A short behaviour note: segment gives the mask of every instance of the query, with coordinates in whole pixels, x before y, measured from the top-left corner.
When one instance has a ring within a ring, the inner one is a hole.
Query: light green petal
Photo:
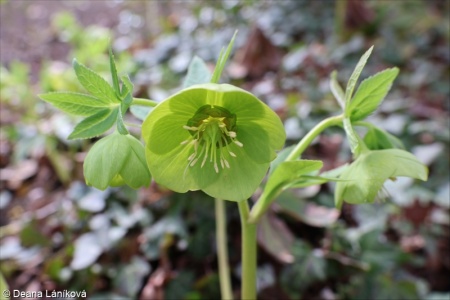
[[[251,122],[240,122],[238,126],[237,135],[237,139],[243,144],[243,148],[247,157],[252,160],[258,163],[265,163],[270,162],[276,157],[276,153],[270,148],[269,139],[267,132],[258,124]]]
[[[217,180],[203,189],[207,194],[213,197],[233,201],[241,201],[249,198],[253,194],[260,184],[264,177],[269,167],[270,163],[257,164],[254,160],[248,159],[246,152],[242,148],[232,145],[232,150],[236,155],[238,157],[231,157],[227,158],[231,168],[220,169]]]
[[[150,172],[157,183],[166,187],[176,192],[183,193],[189,190],[198,190],[199,187],[193,177],[188,174],[187,171],[188,158],[190,154],[189,148],[185,147],[178,147],[168,153],[162,154],[158,154],[150,151],[148,147],[145,150],[145,154]]]
[[[122,139],[125,137],[116,132],[95,143],[90,150],[84,161],[84,174],[87,184],[95,187],[101,190],[105,190],[114,177],[119,173],[126,159],[128,150],[128,144]]]

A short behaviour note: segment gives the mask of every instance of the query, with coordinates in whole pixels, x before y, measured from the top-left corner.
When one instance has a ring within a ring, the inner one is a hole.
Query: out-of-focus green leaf
[[[209,82],[211,78],[211,74],[206,64],[202,59],[197,56],[194,56],[188,68],[188,71],[185,79],[183,83],[183,88],[186,88],[193,85],[198,84],[207,83]]]
[[[337,79],[337,73],[338,72],[334,71],[331,73],[330,80],[330,89],[337,101],[343,110],[345,109],[345,95],[342,88],[338,82]]]
[[[138,119],[142,121],[144,121],[145,120],[147,116],[153,108],[154,107],[142,106],[136,105],[132,105],[130,108],[130,112]]]
[[[112,51],[112,49],[110,46],[109,51],[110,70],[111,73],[113,85],[113,87],[115,91],[117,96],[121,95],[120,94],[119,80],[118,78],[117,69],[115,64],[114,55]]]
[[[294,241],[294,237],[292,233],[282,221],[278,219],[272,214],[267,213],[262,216],[258,225],[258,241],[261,246],[267,251],[280,261],[284,263],[291,263],[295,260],[291,252],[292,245]]]
[[[322,206],[311,202],[305,201],[293,195],[290,191],[286,191],[279,196],[276,203],[279,207],[280,211],[285,213],[298,220],[311,226],[320,227],[327,227],[333,225],[336,221],[340,215],[340,211],[338,209],[329,207]]]
[[[230,54],[233,47],[234,43],[237,33],[237,31],[236,31],[233,36],[225,52],[221,51],[215,68],[211,79],[211,83],[219,83],[219,80],[224,68]]]

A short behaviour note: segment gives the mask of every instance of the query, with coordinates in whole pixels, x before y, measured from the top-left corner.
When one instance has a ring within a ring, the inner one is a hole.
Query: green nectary
[[[252,94],[231,85],[210,83],[190,87],[181,91],[162,102],[148,116],[143,125],[143,136],[146,143],[146,157],[150,171],[156,182],[178,192],[185,192],[189,190],[202,190],[211,196],[234,201],[243,200],[251,196],[258,186],[266,173],[270,163],[276,156],[276,150],[282,149],[285,139],[285,133],[281,120],[271,109]]]

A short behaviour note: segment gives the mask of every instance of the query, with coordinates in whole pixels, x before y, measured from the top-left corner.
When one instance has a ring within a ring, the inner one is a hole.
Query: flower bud
[[[105,190],[109,186],[118,186],[126,184],[135,189],[140,187],[149,185],[151,178],[150,173],[147,167],[145,159],[145,153],[143,145],[137,139],[130,135],[122,135],[117,132],[115,132],[110,135],[103,138],[94,144],[87,155],[84,162],[84,174],[86,183],[101,190]]]

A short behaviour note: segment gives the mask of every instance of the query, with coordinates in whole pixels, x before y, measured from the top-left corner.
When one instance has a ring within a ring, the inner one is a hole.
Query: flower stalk
[[[322,121],[309,131],[307,135],[304,136],[288,156],[285,161],[292,161],[298,159],[306,149],[319,134],[327,128],[336,125],[340,124],[344,118],[343,114],[336,116],[330,117]]]
[[[221,294],[223,300],[228,300],[233,299],[230,278],[230,274],[227,243],[226,217],[225,202],[220,199],[215,199],[215,205],[216,227],[216,242],[218,259],[219,275]]]
[[[249,214],[249,207],[247,201],[246,200],[238,202],[241,223],[242,241],[242,264],[241,299],[251,300],[256,298],[256,277],[257,247],[256,224],[252,224],[248,222]]]

